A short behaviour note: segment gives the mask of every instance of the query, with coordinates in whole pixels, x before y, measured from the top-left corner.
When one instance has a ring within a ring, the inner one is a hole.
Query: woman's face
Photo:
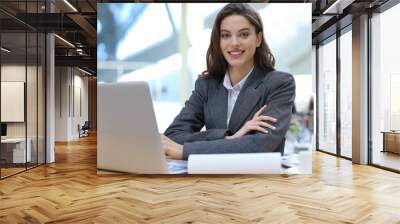
[[[231,68],[238,68],[242,67],[250,69],[254,63],[254,55],[257,47],[261,45],[262,33],[256,34],[255,28],[244,16],[238,15],[232,15],[228,16],[222,20],[220,28],[220,47],[225,59],[228,63]]]

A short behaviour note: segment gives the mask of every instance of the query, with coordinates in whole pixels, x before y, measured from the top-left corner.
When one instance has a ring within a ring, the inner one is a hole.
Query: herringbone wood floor
[[[91,137],[66,144],[56,144],[56,163],[40,167],[4,180],[0,181],[0,223],[175,223],[373,223],[400,223],[400,175],[375,168],[366,166],[352,165],[351,162],[318,152],[314,153],[313,175],[279,176],[255,176],[247,175],[225,176],[139,176],[120,175],[102,176],[96,174],[96,139]]]

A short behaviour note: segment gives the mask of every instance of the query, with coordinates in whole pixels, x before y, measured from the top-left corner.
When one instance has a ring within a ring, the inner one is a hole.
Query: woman
[[[161,135],[164,152],[173,159],[188,159],[189,154],[238,153],[271,152],[279,151],[283,154],[284,144],[284,137],[288,128],[295,96],[295,83],[292,75],[274,70],[275,60],[264,38],[262,21],[257,11],[247,4],[239,3],[232,3],[225,6],[218,14],[213,27],[210,45],[207,52],[207,70],[200,75],[195,84],[195,88],[185,106],[165,132]],[[205,131],[201,131],[203,126],[207,127]]]

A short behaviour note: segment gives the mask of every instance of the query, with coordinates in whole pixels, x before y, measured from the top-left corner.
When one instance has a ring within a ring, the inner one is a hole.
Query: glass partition
[[[351,27],[349,27],[350,30],[341,35],[340,40],[340,123],[340,129],[341,127],[340,135],[340,139],[341,144],[340,149],[341,155],[348,158],[352,158],[352,36]]]
[[[400,65],[398,61],[398,53],[400,50],[400,46],[399,42],[400,34],[397,29],[400,18],[400,3],[382,13],[373,15],[371,20],[372,42],[372,53],[371,96],[371,119],[372,123],[371,127],[372,143],[372,163],[376,165],[400,171],[400,102],[399,98],[400,92]]]
[[[45,163],[45,123],[45,99],[46,99],[45,95],[46,91],[45,90],[46,86],[45,81],[46,81],[45,76],[46,55],[45,48],[46,43],[45,34],[39,32],[38,37],[38,63],[37,67],[38,71],[37,78],[37,103],[38,101],[37,110],[37,151],[38,155],[37,157],[37,161],[39,165]]]
[[[319,75],[318,80],[318,103],[319,107],[318,114],[319,112],[318,131],[319,129],[318,138],[318,144],[320,150],[335,154],[336,154],[337,131],[336,118],[336,56],[336,35],[331,40],[326,43],[319,46],[318,51],[318,65],[319,63],[318,72]]]
[[[1,146],[2,166],[2,178],[22,171],[26,169],[26,162],[30,162],[31,151],[26,149],[26,106],[25,102],[26,96],[26,80],[27,70],[26,61],[27,57],[26,46],[26,32],[11,32],[7,33],[3,32],[1,36],[2,49],[1,66],[1,121],[3,126],[6,131],[2,134]]]
[[[16,16],[0,12],[0,39],[1,55],[0,59],[1,103],[0,109],[1,113],[1,131],[2,135],[0,147],[0,178],[6,177],[36,166],[45,162],[45,60],[46,56],[45,47],[45,35],[35,28],[30,26],[19,20],[15,17],[24,17],[27,13],[40,13],[44,12],[43,6],[45,1],[30,1],[6,2],[0,1],[0,7],[8,7],[15,10]]]
[[[28,54],[27,69],[27,97],[26,101],[27,107],[26,106],[27,114],[27,140],[26,138],[27,145],[27,149],[30,150],[30,154],[27,155],[30,156],[27,164],[28,168],[32,167],[37,165],[37,159],[38,155],[37,151],[38,147],[37,140],[37,134],[38,130],[37,123],[37,111],[37,104],[38,106],[37,98],[38,88],[37,90],[38,70],[38,65],[37,67],[38,59],[38,47],[37,49],[38,41],[38,36],[36,32],[27,32],[27,50]]]

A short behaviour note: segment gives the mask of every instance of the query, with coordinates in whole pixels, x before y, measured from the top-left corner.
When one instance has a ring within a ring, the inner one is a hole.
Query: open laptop
[[[183,173],[187,172],[185,161],[167,161],[166,157],[162,149],[162,145],[160,135],[158,131],[155,114],[147,82],[118,82],[114,83],[98,84],[98,101],[97,112],[98,116],[97,145],[97,166],[98,170],[116,171],[141,174],[170,174]]]

